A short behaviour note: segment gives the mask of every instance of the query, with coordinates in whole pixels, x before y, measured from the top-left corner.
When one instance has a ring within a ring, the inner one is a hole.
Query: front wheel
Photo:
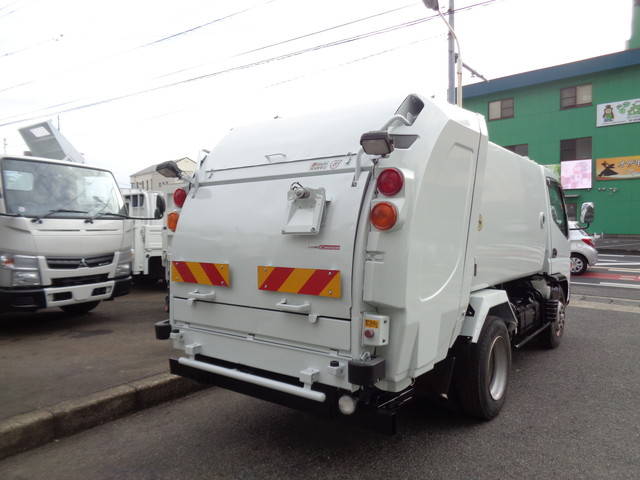
[[[59,307],[65,312],[71,314],[84,314],[92,310],[97,307],[100,301],[92,301],[94,302],[89,302],[73,304],[63,306]]]
[[[588,266],[588,261],[583,255],[579,254],[571,254],[570,261],[571,259],[571,275],[580,275],[584,274],[587,270]]]
[[[566,300],[562,291],[558,289],[551,299],[545,301],[545,317],[550,323],[549,327],[541,332],[541,339],[543,347],[550,349],[555,349],[560,345],[564,332],[565,327],[566,307]]]
[[[511,366],[511,351],[510,338],[505,323],[498,317],[489,315],[486,320],[477,343],[465,346],[456,369],[455,382],[454,386],[462,410],[469,415],[486,420],[491,419],[498,415],[505,401]]]

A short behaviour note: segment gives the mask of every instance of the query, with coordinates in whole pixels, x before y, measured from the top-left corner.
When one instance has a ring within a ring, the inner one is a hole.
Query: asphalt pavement
[[[604,253],[600,252],[597,264],[589,267],[588,271],[583,275],[571,277],[572,292],[584,293],[592,295],[611,296],[615,298],[623,298],[640,299],[640,255],[629,255]]]
[[[131,294],[100,305],[88,314],[73,316],[56,309],[49,309],[33,313],[0,314],[0,415],[0,420],[16,415],[87,395],[112,387],[168,371],[168,359],[171,353],[170,343],[156,340],[153,326],[155,322],[166,318],[163,308],[164,290],[160,287],[143,287],[137,286]]]
[[[533,346],[514,353],[512,378],[506,405],[499,417],[490,422],[476,422],[458,414],[425,403],[415,404],[404,411],[400,419],[400,433],[391,437],[341,423],[323,419],[216,388],[156,407],[0,461],[0,479],[136,478],[145,479],[208,478],[375,478],[466,479],[473,478],[636,479],[640,477],[640,387],[638,366],[640,362],[640,316],[628,302],[614,302],[615,309],[602,299],[581,295],[568,310],[567,332],[560,348],[550,351]]]

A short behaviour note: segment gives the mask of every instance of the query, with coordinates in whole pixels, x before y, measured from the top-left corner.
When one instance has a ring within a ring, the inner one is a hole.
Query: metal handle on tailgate
[[[199,292],[196,288],[196,290],[189,292],[188,294],[191,299],[198,300],[211,300],[215,299],[215,291],[207,292]]]
[[[276,308],[283,311],[297,313],[310,313],[310,303],[306,302],[302,304],[288,304],[286,299],[282,299],[279,303],[276,304]]]

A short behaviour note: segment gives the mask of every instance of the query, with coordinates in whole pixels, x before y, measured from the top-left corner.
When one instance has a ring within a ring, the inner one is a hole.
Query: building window
[[[561,140],[560,145],[560,160],[563,161],[577,160],[588,159],[592,159],[592,137],[585,137],[583,138]]]
[[[493,120],[510,118],[514,117],[514,98],[508,98],[510,99],[505,99],[489,102],[489,120]]]
[[[503,147],[519,155],[524,156],[528,156],[528,144],[520,144],[516,145],[512,145]]]
[[[592,105],[592,84],[587,84],[585,85],[576,86],[560,89],[560,105],[561,109],[566,109]]]

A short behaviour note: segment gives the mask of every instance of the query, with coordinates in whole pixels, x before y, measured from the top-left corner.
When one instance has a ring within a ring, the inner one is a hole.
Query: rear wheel
[[[460,359],[455,377],[455,383],[456,395],[463,411],[469,415],[486,420],[493,418],[500,412],[505,400],[511,366],[511,351],[510,338],[505,323],[498,317],[489,315],[486,320],[477,343],[467,345]]]
[[[576,254],[571,254],[571,274],[576,275],[581,275],[585,273],[588,267],[588,261],[583,255],[575,253]]]
[[[94,302],[89,302],[73,304],[63,306],[59,307],[65,312],[71,314],[83,314],[88,312],[92,310],[97,307],[100,301],[92,301]]]

